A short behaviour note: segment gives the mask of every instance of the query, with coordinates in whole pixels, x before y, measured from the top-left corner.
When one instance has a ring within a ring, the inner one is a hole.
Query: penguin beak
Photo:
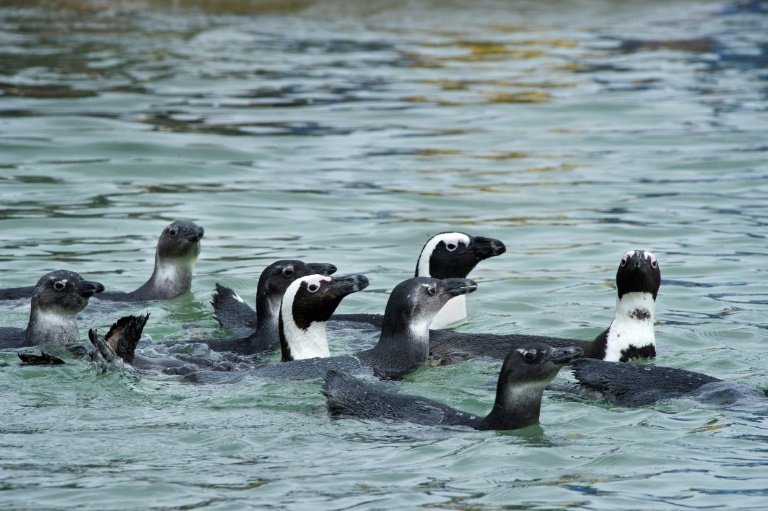
[[[337,271],[337,267],[335,265],[327,263],[307,263],[306,266],[306,270],[308,275],[313,274],[318,274],[327,276],[333,274]]]
[[[348,275],[333,277],[333,287],[339,291],[343,296],[360,291],[369,286],[369,280],[365,275],[359,274],[354,274]]]
[[[103,292],[105,288],[101,283],[92,281],[86,281],[85,280],[78,282],[76,288],[76,292],[81,296],[85,298],[89,298],[95,294]]]
[[[563,348],[553,348],[548,356],[549,361],[557,365],[562,365],[567,364],[583,356],[583,350],[578,347],[567,347]]]
[[[477,288],[477,283],[470,279],[458,278],[449,278],[442,281],[445,286],[445,293],[453,297],[474,292]]]
[[[500,255],[506,252],[505,244],[499,240],[483,237],[474,237],[472,241],[472,245],[477,258],[481,260]]]
[[[199,226],[195,226],[197,227],[185,235],[186,239],[191,242],[199,242],[202,238],[204,234],[204,228]]]

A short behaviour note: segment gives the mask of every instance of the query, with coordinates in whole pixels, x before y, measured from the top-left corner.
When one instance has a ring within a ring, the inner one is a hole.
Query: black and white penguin
[[[429,239],[422,249],[417,262],[415,277],[448,278],[465,278],[480,261],[503,254],[506,250],[505,245],[499,240],[455,232],[445,232],[436,235]],[[234,292],[222,286],[217,287],[218,295],[214,295],[213,305],[219,322],[227,331],[240,334],[243,328],[252,330],[255,323],[254,312],[242,303]],[[450,301],[436,318],[437,322],[431,328],[441,328],[445,325],[459,321],[466,317],[466,304],[464,295]],[[383,316],[378,314],[343,314],[332,317],[333,321],[359,322],[373,325],[380,328],[383,322]]]
[[[77,273],[65,270],[58,270],[46,274],[38,280],[32,296],[30,318],[26,329],[6,327],[0,328],[0,350],[42,345],[64,345],[79,341],[80,337],[76,319],[78,313],[84,309],[92,296],[103,291],[104,287],[101,283],[85,280]]]
[[[296,279],[312,274],[331,275],[336,271],[335,265],[324,263],[306,263],[296,260],[282,260],[271,264],[261,273],[257,289],[255,323],[256,329],[242,337],[196,341],[203,342],[216,351],[227,351],[244,355],[250,355],[273,350],[279,344],[279,324],[280,306],[285,292]],[[231,308],[232,304],[237,303],[251,310],[235,293],[230,290],[237,299],[227,301],[225,308],[230,311],[244,309],[240,307]],[[218,300],[224,296],[219,289],[218,294],[214,294],[212,303],[214,307]],[[223,309],[219,308],[216,314],[221,314]],[[226,317],[231,317],[228,312]]]
[[[284,293],[280,309],[279,326],[279,334],[282,357],[281,362],[320,357],[329,357],[330,353],[326,333],[326,323],[346,295],[365,289],[370,283],[365,276],[360,274],[342,276],[309,275],[294,281]]]
[[[258,318],[260,312],[271,313],[271,317],[276,321],[283,294],[290,284],[299,278],[312,274],[329,275],[335,274],[337,267],[328,263],[307,263],[297,260],[282,260],[273,263],[263,270],[258,281],[256,295],[256,310],[252,309],[236,292],[229,288],[216,283],[216,290],[212,296],[211,304],[214,309],[214,315],[216,319],[223,328],[233,335],[247,337],[254,333],[258,328],[259,323]]]
[[[200,241],[204,234],[204,229],[191,221],[177,220],[166,227],[162,232],[157,243],[154,270],[149,280],[137,289],[128,293],[103,293],[98,297],[103,300],[128,302],[172,299],[190,290],[193,274],[193,269],[201,249]]]
[[[675,368],[636,364],[629,364],[585,359],[574,362],[572,370],[580,387],[567,389],[563,386],[558,389],[577,393],[588,399],[602,399],[611,404],[624,407],[646,406],[661,401],[678,398],[686,398],[695,399],[709,404],[728,405],[743,399],[756,399],[763,400],[768,396],[768,392],[732,382],[728,382],[700,373]]]
[[[622,257],[616,275],[617,292],[616,313],[610,326],[592,341],[587,341],[544,336],[517,334],[487,334],[432,330],[430,334],[430,349],[432,356],[449,363],[479,357],[504,358],[510,349],[529,342],[540,342],[557,347],[577,346],[584,350],[584,357],[623,362],[634,359],[656,357],[654,328],[655,302],[661,282],[660,268],[656,258],[651,252],[636,250],[625,253]]]
[[[373,374],[379,377],[397,378],[422,366],[427,362],[429,351],[429,324],[446,302],[456,296],[473,292],[477,287],[473,280],[465,279],[438,279],[419,277],[406,280],[395,287],[391,293],[385,310],[383,326],[378,343],[371,349],[348,355],[297,360],[258,367],[248,373],[250,377],[277,379],[309,379],[322,377],[331,369],[358,374]],[[231,382],[230,376],[210,373],[188,374],[188,379],[200,383]]]
[[[563,365],[571,362],[582,355],[582,350],[576,347],[556,348],[540,343],[529,343],[513,349],[504,360],[499,376],[494,406],[487,416],[481,417],[453,408],[442,403],[415,395],[395,393],[381,384],[373,385],[346,374],[330,370],[326,377],[322,392],[327,398],[330,415],[369,419],[384,419],[410,422],[427,425],[454,426],[464,426],[480,430],[513,430],[533,425],[539,422],[543,390]]]

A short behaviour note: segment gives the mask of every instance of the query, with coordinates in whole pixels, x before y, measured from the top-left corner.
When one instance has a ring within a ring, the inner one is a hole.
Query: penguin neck
[[[615,316],[605,335],[605,353],[604,360],[625,362],[630,359],[651,357],[655,356],[655,335],[654,331],[655,311],[655,302],[651,293],[639,292],[625,293],[621,298],[617,298]]]
[[[33,304],[29,322],[25,334],[27,342],[32,345],[63,345],[80,341],[78,326],[76,320],[76,313],[68,314],[57,313],[41,310]]]
[[[256,328],[254,332],[245,339],[249,346],[248,353],[254,353],[272,349],[280,340],[279,326],[280,306],[281,297],[271,295],[266,292],[257,294],[256,305]]]
[[[549,382],[530,382],[514,385],[504,384],[500,378],[497,388],[497,394],[493,408],[489,414],[478,423],[477,429],[509,430],[522,428],[539,423],[541,404],[543,392]]]
[[[461,295],[450,299],[437,314],[430,324],[430,328],[435,329],[442,329],[463,320],[467,318],[466,295]]]
[[[426,320],[412,319],[409,314],[402,313],[385,316],[380,338],[374,348],[361,353],[358,357],[374,366],[374,370],[382,376],[398,376],[426,363],[429,356],[429,324],[432,318]]]
[[[153,299],[170,299],[190,290],[191,288],[193,269],[196,258],[188,259],[182,259],[164,260],[156,255],[154,270],[152,275],[148,281],[134,293],[147,292],[151,293]]]
[[[298,327],[290,314],[285,314],[281,311],[279,319],[279,334],[282,357],[281,362],[313,358],[325,358],[330,356],[326,332],[326,321],[313,321],[306,330]]]

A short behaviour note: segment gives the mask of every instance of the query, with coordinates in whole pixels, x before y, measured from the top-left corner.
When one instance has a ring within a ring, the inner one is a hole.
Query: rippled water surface
[[[634,248],[654,251],[664,276],[657,306],[658,364],[681,367],[763,388],[768,387],[766,239],[768,176],[768,8],[765,3],[576,1],[386,2],[62,1],[0,3],[0,287],[30,285],[51,269],[68,268],[117,290],[133,290],[150,275],[157,234],[174,218],[192,219],[206,229],[192,292],[173,301],[83,312],[79,326],[105,328],[123,312],[152,312],[145,332],[158,344],[217,332],[209,301],[215,282],[230,285],[252,301],[259,273],[275,259],[294,258],[335,263],[342,273],[366,272],[372,286],[344,300],[339,312],[381,312],[391,287],[412,274],[419,248],[436,231],[459,230],[504,240],[508,253],[483,263],[471,274],[480,284],[461,330],[534,333],[591,339],[610,323],[615,303],[614,275],[622,253]],[[328,419],[317,381],[293,383],[254,381],[203,387],[155,374],[101,374],[74,358],[63,368],[20,367],[15,353],[0,353],[0,505],[5,509],[199,509],[768,509],[766,404],[727,409],[681,400],[630,411],[545,395],[540,426],[512,433],[458,431],[403,424]],[[481,414],[490,407],[498,362],[477,360],[451,366],[424,368],[406,378],[402,388]],[[25,326],[27,303],[0,302],[0,325]]]

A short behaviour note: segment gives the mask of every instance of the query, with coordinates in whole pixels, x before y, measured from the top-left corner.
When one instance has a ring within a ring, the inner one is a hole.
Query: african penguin
[[[383,385],[371,385],[349,375],[334,371],[328,371],[322,392],[327,398],[330,415],[368,419],[385,419],[410,422],[427,425],[454,426],[464,426],[480,430],[513,430],[533,425],[539,422],[543,390],[563,365],[571,362],[583,354],[579,347],[556,348],[540,343],[529,343],[513,349],[504,360],[499,376],[494,406],[487,416],[481,417],[453,408],[442,403],[415,395],[398,393],[385,389]]]

